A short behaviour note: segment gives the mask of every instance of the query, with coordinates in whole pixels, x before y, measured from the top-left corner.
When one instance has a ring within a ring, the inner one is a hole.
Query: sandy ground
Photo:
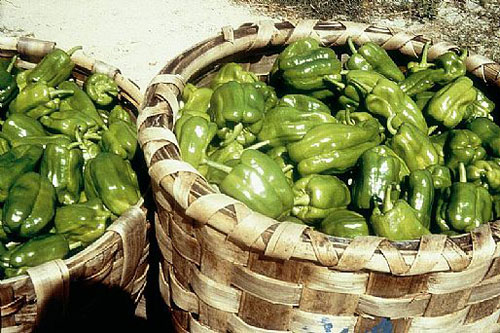
[[[137,83],[142,89],[146,88],[151,79],[165,65],[167,61],[196,43],[217,34],[223,26],[230,25],[236,28],[243,23],[267,18],[246,5],[236,5],[228,0],[149,0],[145,1],[129,0],[112,1],[108,0],[0,0],[0,34],[15,36],[28,36],[54,41],[62,48],[69,48],[76,45],[82,45],[87,54],[120,68],[122,73]]]

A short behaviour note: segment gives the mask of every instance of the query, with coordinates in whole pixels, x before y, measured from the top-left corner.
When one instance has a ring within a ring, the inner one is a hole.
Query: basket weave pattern
[[[480,330],[499,331],[500,301],[500,221],[484,225],[466,235],[452,238],[442,235],[428,235],[417,241],[393,242],[374,236],[360,237],[351,241],[322,234],[303,225],[276,221],[252,211],[236,200],[214,191],[194,168],[180,159],[178,143],[171,130],[179,107],[180,94],[187,81],[203,86],[222,63],[234,61],[261,76],[267,76],[277,55],[289,43],[304,37],[314,37],[327,46],[343,46],[350,35],[358,45],[370,41],[408,56],[418,57],[428,39],[392,29],[350,22],[325,22],[309,21],[276,23],[266,21],[255,24],[246,24],[237,29],[224,28],[220,35],[196,45],[168,63],[149,85],[137,122],[139,137],[152,180],[158,215],[155,224],[156,236],[162,255],[160,266],[160,287],[163,298],[171,309],[176,332],[338,332],[345,330],[363,332],[379,324],[383,317],[390,317],[394,332],[456,331],[475,332]],[[496,89],[500,89],[500,65],[480,55],[470,55],[467,61],[468,71]],[[457,46],[444,42],[433,43],[429,51],[430,60]]]
[[[10,333],[31,331],[37,327],[49,331],[52,326],[56,324],[67,311],[69,305],[77,304],[84,308],[97,301],[94,295],[89,293],[90,288],[97,285],[107,288],[118,288],[129,294],[137,302],[144,288],[149,265],[147,260],[149,249],[147,234],[149,223],[146,218],[147,211],[143,198],[139,203],[121,216],[109,227],[103,236],[82,251],[66,260],[54,260],[28,270],[28,276],[21,276],[0,281],[0,297],[1,331]],[[71,57],[76,65],[72,75],[81,83],[90,73],[98,72],[104,73],[113,78],[120,88],[119,99],[123,107],[135,114],[143,98],[138,88],[120,73],[118,69],[103,62],[88,57],[82,51],[78,51]],[[46,54],[55,48],[55,43],[28,38],[20,38],[2,37],[0,41],[0,57],[9,58],[16,54],[20,55],[16,65],[26,69],[31,68]]]

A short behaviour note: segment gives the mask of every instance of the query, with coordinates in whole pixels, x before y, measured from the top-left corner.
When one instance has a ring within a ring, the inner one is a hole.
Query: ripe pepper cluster
[[[27,269],[54,259],[62,259],[86,247],[102,235],[110,223],[138,201],[141,195],[136,174],[130,162],[135,156],[137,141],[134,121],[128,112],[117,103],[119,90],[116,83],[106,75],[97,73],[89,75],[81,88],[71,76],[75,64],[71,59],[72,53],[81,47],[77,47],[67,52],[57,48],[45,56],[34,68],[23,71],[15,66],[17,57],[0,62],[0,106],[1,112],[0,149],[0,203],[2,210],[0,221],[0,277],[8,278],[25,273]]]

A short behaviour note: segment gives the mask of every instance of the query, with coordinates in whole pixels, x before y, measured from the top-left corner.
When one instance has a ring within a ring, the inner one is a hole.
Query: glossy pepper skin
[[[378,122],[380,134],[385,132],[385,128],[377,119],[373,117],[373,115],[367,112],[357,111],[353,112],[349,110],[339,110],[335,115],[336,120],[342,124],[351,125],[355,125],[361,122],[370,120],[370,121],[374,120]]]
[[[480,117],[484,117],[488,118],[492,120],[491,114],[495,107],[495,103],[485,96],[485,95],[480,89],[474,88],[477,92],[475,101],[468,107],[467,112],[467,121],[472,121],[472,120]]]
[[[209,162],[210,167],[220,168],[227,173],[226,177],[222,180],[219,187],[221,192],[233,197],[241,201],[251,209],[272,218],[278,219],[287,216],[293,207],[293,192],[284,174],[277,164],[268,156],[256,150],[249,149],[244,151],[241,155],[238,163],[233,167],[222,166]]]
[[[249,71],[245,71],[241,65],[234,63],[227,63],[219,69],[219,70],[212,80],[210,88],[214,90],[223,84],[231,81],[235,81],[239,83],[253,83],[259,81],[257,77],[254,73]]]
[[[444,131],[444,132],[430,136],[429,138],[439,156],[439,164],[444,165],[445,163],[445,150],[444,148],[448,139],[450,131]]]
[[[59,97],[70,95],[74,92],[66,89],[61,89],[57,90],[49,86],[43,82],[38,82],[29,85],[19,93],[15,99],[9,104],[9,114],[21,113],[25,114],[33,118],[37,119],[43,116],[51,113],[59,109],[60,101]]]
[[[410,171],[413,171],[426,168],[439,163],[439,156],[434,146],[427,135],[425,134],[415,126],[409,123],[403,123],[399,128],[390,141],[389,146],[399,156],[404,160]],[[389,129],[391,126],[391,121],[388,121]],[[392,129],[389,130],[394,133]]]
[[[236,140],[244,145],[250,144],[256,140],[256,134],[260,131],[262,127],[265,109],[265,101],[263,95],[251,83],[239,83],[235,81],[230,81],[219,86],[212,95],[208,112],[212,121],[216,123],[219,129],[217,134],[219,138],[227,143],[233,140]]]
[[[460,77],[466,75],[466,61],[468,54],[467,50],[461,49],[458,55],[456,52],[450,51],[445,53],[435,59],[434,62],[436,68],[441,69],[445,72],[440,75],[437,81],[439,84],[443,85],[447,84]]]
[[[79,111],[94,122],[101,128],[106,128],[103,120],[100,116],[93,102],[88,96],[75,82],[69,81],[65,81],[58,85],[59,90],[60,89],[72,91],[72,95],[62,100],[61,101],[60,111],[65,111],[72,110]]]
[[[67,205],[76,203],[79,199],[83,184],[83,179],[82,175],[84,162],[82,150],[72,147],[71,143],[69,142],[54,143],[48,144],[45,148],[40,167],[40,174],[48,180],[55,188],[57,200],[61,205]]]
[[[49,224],[54,216],[56,199],[56,195],[55,190],[51,183],[44,177],[34,172],[29,172],[24,174],[17,179],[9,190],[8,196],[3,208],[3,213],[2,217],[4,229],[8,235],[12,235],[16,238],[26,239],[37,235],[43,231]]]
[[[11,60],[7,68],[0,67],[0,109],[6,108],[12,100],[16,97],[19,92],[19,89],[16,82],[15,78],[11,73],[15,63],[17,59],[17,56],[14,56]]]
[[[486,151],[482,146],[481,139],[473,131],[463,129],[465,130],[451,130],[445,146],[445,161],[447,166],[454,171],[458,171],[459,164],[462,163],[466,166],[476,161],[483,159],[486,155]]]
[[[438,69],[433,69],[429,68],[421,71],[416,72],[411,74],[398,84],[403,92],[412,97],[420,93],[422,93],[431,89],[435,86],[438,77],[442,76],[445,71]]]
[[[466,170],[467,176],[467,181],[483,186],[488,189],[491,194],[496,194],[500,192],[500,165],[498,160],[478,160],[467,166]]]
[[[404,200],[400,199],[393,203],[391,197],[391,186],[386,187],[386,194],[382,207],[375,207],[370,218],[370,222],[377,236],[384,237],[393,241],[417,239],[424,235],[430,234],[429,230],[422,225],[418,217],[417,211],[413,208]]]
[[[404,177],[410,173],[404,161],[400,158],[388,147],[384,145],[380,145],[364,152],[358,162],[358,168],[352,189],[353,203],[354,207],[361,210],[373,208],[373,204],[381,204],[384,200],[386,187],[392,184],[399,184]]]
[[[109,124],[108,129],[103,132],[100,143],[103,151],[114,153],[124,159],[132,160],[135,155],[137,147],[137,133],[135,125],[126,122],[121,120],[116,120]],[[196,132],[191,132],[192,136],[198,135]]]
[[[434,186],[434,180],[430,171],[426,170],[416,170],[411,172],[407,180],[407,201],[412,208],[416,211],[416,214],[420,222],[425,228],[429,229],[431,222],[435,191]]]
[[[120,105],[117,105],[113,107],[109,113],[108,119],[108,123],[112,123],[118,120],[120,120],[130,124],[135,124],[135,123],[131,116],[129,112]]]
[[[84,187],[86,195],[89,200],[99,198],[110,211],[116,215],[121,215],[129,208],[137,203],[141,196],[138,183],[137,177],[128,160],[124,160],[117,155],[111,153],[103,152],[87,162],[84,172]]]
[[[291,186],[293,186],[294,178],[294,168],[295,168],[288,155],[288,152],[286,146],[274,147],[265,153],[270,157],[277,163],[284,173]]]
[[[351,39],[348,39],[348,44],[353,54],[349,59],[347,63],[347,68],[351,70],[372,70],[379,73],[392,80],[398,82],[404,80],[404,75],[384,49],[378,45],[372,42],[364,43],[357,51]]]
[[[327,216],[332,211],[338,208],[347,207],[351,201],[351,196],[348,188],[346,184],[336,177],[331,175],[321,175],[313,174],[302,178],[295,182],[293,186],[294,200],[294,206],[292,210],[292,214],[299,218],[307,224],[314,224]]]
[[[459,168],[459,181],[452,184],[452,186],[446,190],[437,211],[439,228],[443,231],[451,229],[460,232],[468,232],[484,223],[489,222],[492,218],[492,199],[486,188],[472,183],[467,183],[465,166],[462,163]]]
[[[261,131],[258,134],[258,141],[269,141],[270,146],[281,146],[302,139],[307,132],[317,125],[327,123],[335,123],[338,121],[328,113],[317,111],[312,111],[297,109],[299,108],[278,106],[268,111],[265,115]]]
[[[326,173],[328,174],[343,173],[353,167],[356,163],[359,157],[367,150],[378,145],[381,141],[378,123],[374,120],[369,120],[357,124],[353,126],[349,125],[330,123],[318,125],[311,130],[299,141],[288,144],[287,147],[290,158],[298,164],[298,171],[303,176],[316,173]]]
[[[363,99],[368,93],[368,91],[362,87],[356,86],[350,83],[352,80],[356,80],[360,82],[369,87],[374,87],[380,79],[384,79],[385,77],[377,72],[364,70],[350,70],[346,75],[346,84],[341,83],[336,85],[342,89],[342,95],[338,99],[338,103],[342,109],[350,110],[351,112],[359,109]]]
[[[39,120],[50,132],[54,133],[63,134],[70,137],[73,140],[77,140],[77,137],[83,135],[88,132],[97,132],[98,128],[94,120],[93,120],[78,110],[71,110],[59,111],[54,112],[49,115],[42,116]]]
[[[291,107],[299,110],[303,112],[319,112],[327,114],[331,114],[330,108],[324,103],[320,100],[310,96],[299,94],[287,94],[280,99],[277,103],[277,107]]]
[[[25,173],[34,170],[37,163],[42,156],[43,150],[41,147],[33,145],[22,145],[24,146],[14,147],[6,153],[0,156],[0,202],[4,202],[7,198],[9,189],[16,180],[19,177]]]
[[[412,124],[426,134],[428,130],[427,124],[422,113],[413,100],[401,90],[396,83],[384,78],[376,80],[366,80],[353,74],[348,73],[346,77],[348,84],[355,86],[364,98],[364,105],[367,111],[375,115],[387,118],[394,117],[393,124],[396,128],[404,122]]]
[[[21,113],[16,113],[9,116],[5,121],[2,127],[1,134],[6,138],[10,140],[18,138],[26,137],[31,136],[46,136],[47,134],[43,127],[41,123],[31,117],[28,116]]]
[[[261,81],[257,81],[259,82],[252,83],[252,84],[256,90],[260,92],[264,98],[265,104],[265,110],[266,112],[276,106],[278,102],[278,98],[277,96],[274,88]]]
[[[36,135],[12,139],[10,143],[12,147],[17,147],[25,145],[29,145],[36,146],[40,147],[44,149],[48,144],[53,143],[64,143],[69,140],[71,141],[70,137],[60,134],[53,134],[55,135],[34,136]]]
[[[193,111],[205,113],[208,109],[210,104],[210,100],[213,93],[213,89],[207,87],[203,87],[199,88],[194,85],[188,82],[182,92],[182,100],[184,104],[180,112]]]
[[[95,198],[83,203],[77,203],[57,208],[55,215],[54,222],[57,233],[63,235],[71,243],[79,242],[84,246],[88,245],[104,234],[108,223],[111,218],[111,212],[107,210],[99,199]]]
[[[244,150],[244,146],[236,141],[234,141],[227,145],[228,146],[221,147],[214,151],[209,155],[209,159],[214,162],[221,164],[225,164],[230,161],[236,164]],[[219,184],[226,177],[226,173],[218,169],[209,167],[206,176],[207,180],[211,183],[215,184]]]
[[[32,69],[27,73],[26,82],[30,84],[36,82],[43,82],[51,87],[55,87],[69,78],[73,69],[75,64],[71,59],[73,53],[82,48],[80,45],[71,49],[66,52],[60,49],[55,49],[43,57],[41,61]]]
[[[423,91],[425,92],[421,92],[414,95],[413,98],[416,104],[422,112],[426,113],[425,112],[425,110],[429,102],[435,94],[435,92],[431,91]]]
[[[319,42],[312,38],[305,38],[292,43],[282,51],[274,63],[270,73],[272,86],[282,87],[288,91],[295,92],[305,93],[320,99],[332,96],[333,94],[328,88],[328,81],[340,81],[341,64],[335,53],[332,49],[320,46]]]
[[[483,147],[487,150],[488,154],[494,157],[500,157],[500,127],[493,121],[489,119],[484,117],[480,117],[475,119],[467,124],[467,128],[476,134],[481,140]]]
[[[84,85],[84,90],[93,102],[97,105],[102,106],[106,106],[111,104],[115,99],[118,95],[119,90],[118,86],[114,80],[107,75],[102,73],[93,73],[85,80]]]
[[[324,233],[332,236],[350,238],[354,238],[358,236],[369,236],[369,228],[365,218],[360,213],[343,208],[336,209],[329,213],[329,215],[322,220],[320,225],[319,230]]]
[[[433,182],[433,186],[435,190],[442,190],[452,185],[452,180],[451,171],[447,166],[441,165],[431,165],[433,166],[429,166],[426,170],[428,170],[431,174],[431,175]]]
[[[16,247],[11,251],[2,256],[2,264],[5,268],[4,272],[7,278],[17,276],[25,273],[27,268],[37,266],[51,260],[59,259],[63,259],[69,254],[69,245],[64,236],[57,234],[47,234],[45,235],[37,236]]]
[[[468,116],[468,109],[476,99],[477,93],[476,89],[473,86],[473,81],[466,77],[461,77],[442,88],[435,94],[429,102],[426,111],[427,115],[437,123],[447,128],[454,128],[463,120]]]

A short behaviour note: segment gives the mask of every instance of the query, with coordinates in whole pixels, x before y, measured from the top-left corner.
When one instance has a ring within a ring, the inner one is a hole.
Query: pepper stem
[[[83,139],[92,140],[90,139],[100,140],[102,138],[99,134],[95,133],[86,133],[83,135]]]
[[[65,53],[69,54],[67,55],[71,57],[75,52],[82,49],[84,47],[80,46],[76,46],[72,48]]]
[[[329,76],[325,76],[323,79],[327,81],[332,84],[338,88],[342,90],[345,89],[346,85],[343,83],[336,80],[331,79]]]
[[[347,43],[350,49],[353,54],[357,53],[357,50],[353,42],[351,37],[350,36],[347,40]]]
[[[226,173],[228,174],[234,169],[230,167],[223,164],[212,161],[207,159],[208,160],[204,160],[204,164],[208,165],[208,166]]]
[[[351,80],[350,83],[351,84],[355,86],[358,90],[362,91],[362,90],[366,91],[366,94],[370,93],[373,89],[372,87],[368,85],[357,80]]]
[[[242,123],[238,123],[233,129],[233,131],[225,138],[223,144],[222,142],[222,146],[223,146],[227,145],[235,140],[241,133],[243,129],[243,125]]]
[[[459,182],[463,183],[467,182],[467,177],[466,170],[465,166],[463,162],[460,162],[459,165]]]
[[[427,61],[428,57],[428,52],[430,45],[430,41],[426,42],[423,48],[421,61],[420,63],[421,67],[428,67]],[[430,65],[432,65],[431,63]]]
[[[258,150],[258,149],[263,147],[269,144],[270,144],[270,140],[266,140],[259,142],[244,149],[246,150],[255,149],[253,150]]]
[[[463,61],[464,60],[467,58],[468,54],[468,49],[460,49],[461,53],[460,57]]]
[[[77,248],[82,246],[82,242],[78,241],[74,242],[69,244],[69,249],[72,250],[76,249]]]
[[[75,93],[71,90],[67,89],[62,89],[58,90],[53,90],[49,92],[50,99],[54,99],[54,98],[63,96],[68,95],[72,95]]]
[[[282,167],[282,172],[285,173],[293,169],[293,165],[290,164],[288,165],[283,168]]]
[[[77,141],[78,142],[74,142],[68,145],[67,148],[69,150],[70,150],[76,147],[81,147],[82,145],[82,143]]]
[[[12,57],[11,61],[8,66],[6,70],[8,73],[12,73],[11,72],[18,58],[18,55],[16,55]]]
[[[397,134],[397,129],[393,127],[392,123],[393,119],[398,115],[394,114],[387,119],[387,128],[390,134],[394,136],[395,135]]]
[[[354,126],[355,124],[355,123],[351,118],[350,114],[351,114],[350,110],[345,110],[346,114],[346,121],[348,125],[350,125]]]
[[[387,186],[385,190],[385,194],[383,204],[383,212],[385,213],[392,209],[393,208],[393,204],[391,199],[392,185],[393,184],[391,184]]]

